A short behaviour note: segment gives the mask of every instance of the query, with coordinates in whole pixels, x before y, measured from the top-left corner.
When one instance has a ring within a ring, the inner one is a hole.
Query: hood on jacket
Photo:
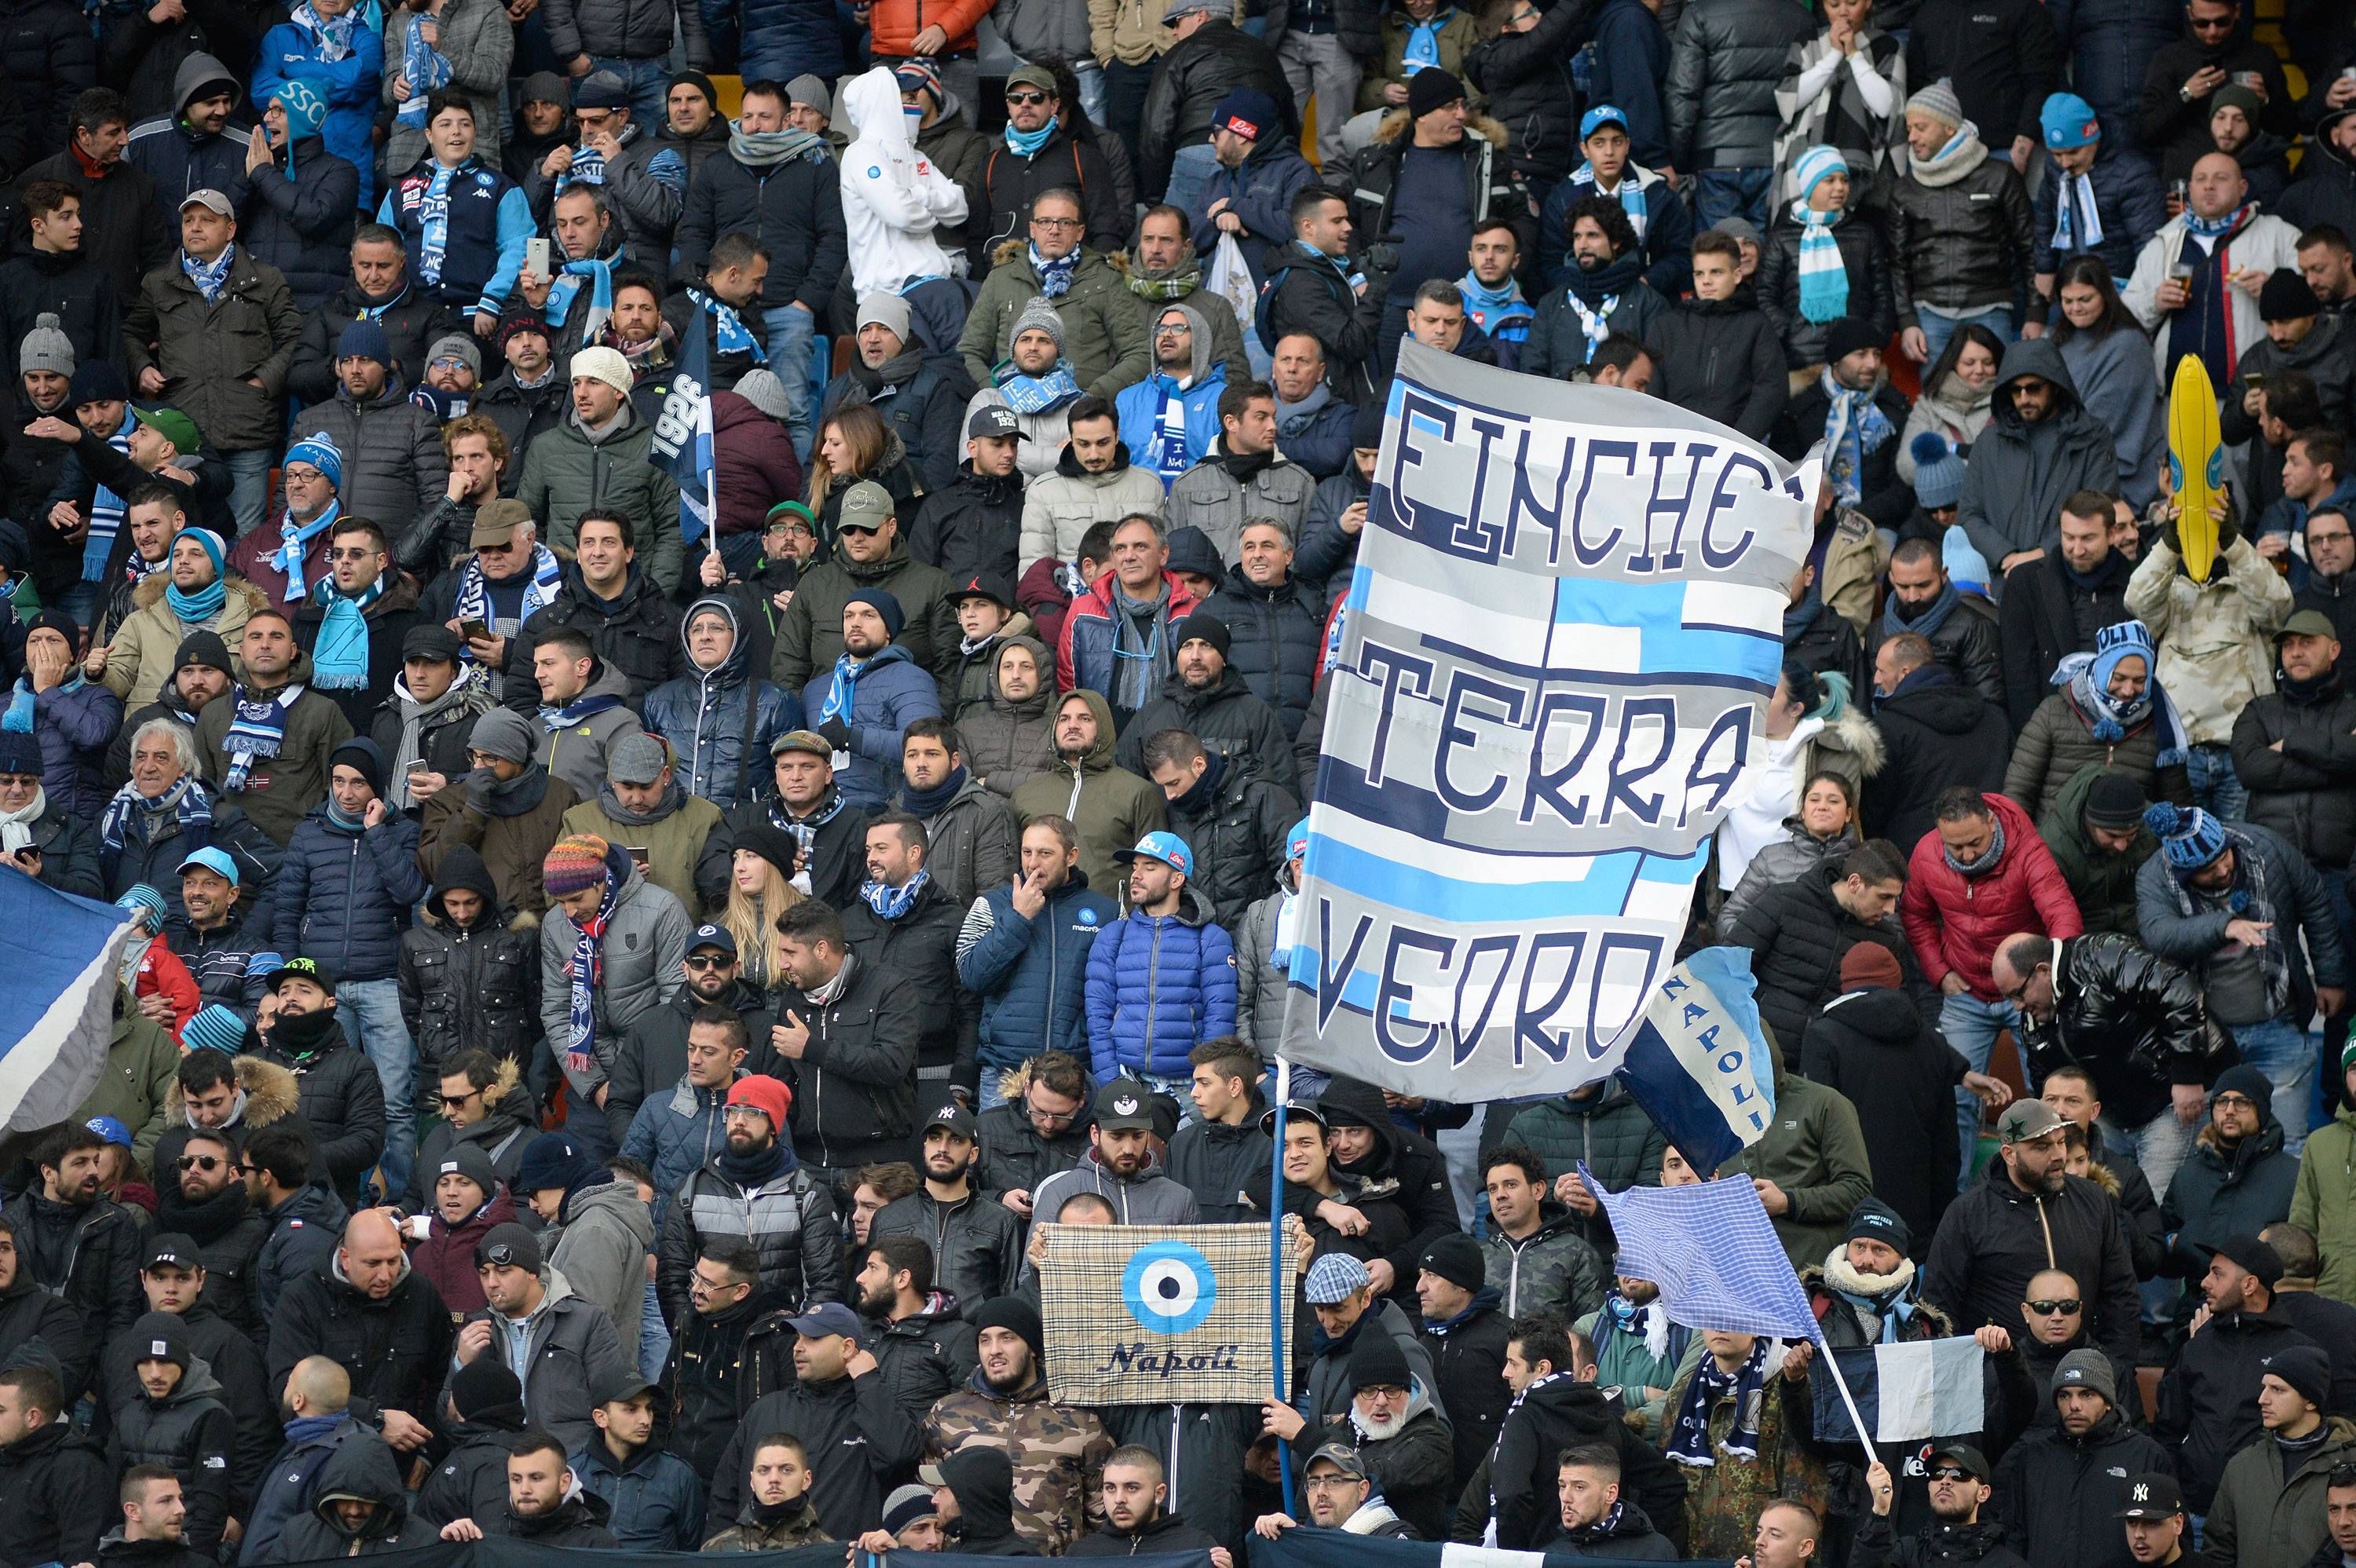
[[[1184,301],[1162,302],[1148,321],[1147,330],[1150,343],[1153,328],[1169,311],[1176,310],[1185,317],[1189,325],[1192,356],[1186,389],[1191,391],[1203,388],[1211,364],[1210,325],[1200,311]],[[1162,373],[1156,361],[1154,373],[1157,377]]]
[[[1949,667],[1935,662],[1917,668],[1901,685],[1900,690],[1879,699],[1879,712],[1890,713],[1904,703],[1903,715],[1944,735],[1968,735],[1979,723],[1987,705],[1976,691],[1964,688]]]
[[[299,1107],[299,1084],[294,1072],[260,1057],[241,1054],[233,1059],[236,1084],[248,1097],[238,1125],[251,1131],[293,1115]],[[185,1105],[180,1095],[173,1094],[166,1111],[167,1125],[187,1125]]]
[[[484,900],[487,917],[487,927],[495,929],[502,908],[494,879],[479,852],[470,845],[453,845],[444,856],[424,907],[429,919],[446,925],[454,925],[443,903],[444,894],[452,890],[472,891]]]
[[[175,73],[173,86],[174,115],[185,130],[187,106],[193,101],[227,91],[235,103],[241,103],[243,96],[236,76],[217,57],[199,51],[187,57]]]
[[[376,1541],[399,1533],[408,1517],[408,1496],[391,1449],[384,1443],[357,1442],[337,1445],[323,1460],[316,1477],[317,1499],[313,1510],[318,1520],[348,1541]],[[334,1505],[348,1499],[371,1503],[374,1510],[358,1531],[347,1528]]]
[[[837,104],[851,126],[855,143],[876,143],[887,151],[912,152],[914,147],[896,79],[892,70],[880,65],[839,88]]]
[[[1921,1017],[1914,1001],[1902,988],[1874,987],[1845,992],[1827,1002],[1820,1016],[1832,1017],[1837,1011],[1840,1020],[1876,1044],[1900,1049],[1911,1046],[1921,1033]]]
[[[1368,1158],[1349,1168],[1349,1174],[1369,1179],[1387,1174],[1397,1150],[1396,1127],[1382,1090],[1366,1081],[1336,1075],[1331,1081],[1316,1103],[1323,1111],[1345,1113],[1355,1124],[1367,1126],[1374,1135],[1375,1146]]]
[[[579,1189],[566,1199],[563,1223],[566,1229],[578,1224],[592,1211],[607,1213],[629,1233],[641,1248],[651,1250],[656,1239],[648,1207],[638,1200],[635,1184],[614,1179]]]
[[[162,603],[170,581],[168,571],[157,571],[143,579],[133,591],[134,611],[144,610]],[[249,613],[269,607],[268,594],[243,578],[231,574],[228,578],[228,597],[230,601],[242,600]]]
[[[707,594],[693,601],[680,622],[680,642],[686,667],[701,686],[716,682],[724,690],[740,683],[747,674],[747,640],[734,603],[723,595]],[[701,670],[693,663],[688,630],[698,615],[707,613],[719,613],[727,623],[732,632],[732,646],[720,664],[710,670]]]
[[[2041,423],[2051,427],[2083,406],[2077,388],[2058,347],[2047,337],[2017,340],[2006,347],[1989,400],[1993,423],[2017,437],[2032,428],[2022,423],[2014,407],[2011,383],[2022,377],[2033,375],[2053,385],[2058,390],[2057,407]]]
[[[987,688],[992,706],[1000,711],[1025,718],[1044,717],[1059,698],[1054,689],[1055,656],[1037,637],[1020,632],[1001,636],[1000,652],[1008,646],[1022,646],[1030,652],[1041,675],[1039,687],[1032,699],[1018,700],[1006,699],[1000,688],[997,659],[993,657],[987,677]],[[1018,611],[1017,619],[1027,625],[1030,618]]]
[[[1076,693],[1066,693],[1066,697],[1077,694],[1086,701],[1095,720],[1097,738],[1094,745],[1080,763],[1081,772],[1088,773],[1105,773],[1113,767],[1116,734],[1112,713],[1106,697],[1091,688],[1083,688]],[[1063,699],[1058,698],[1054,710],[1059,712]]]
[[[939,1463],[939,1473],[958,1503],[963,1527],[959,1538],[964,1541],[995,1541],[1012,1533],[1012,1470],[1002,1449],[983,1445],[968,1445],[949,1455]]]
[[[596,665],[594,677],[584,688],[576,699],[598,696],[612,696],[626,702],[630,695],[628,679],[625,672],[616,666],[600,659]]]

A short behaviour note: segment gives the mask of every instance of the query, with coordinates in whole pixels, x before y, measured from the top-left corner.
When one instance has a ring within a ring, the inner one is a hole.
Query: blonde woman
[[[792,883],[798,847],[791,833],[763,825],[741,830],[734,844],[731,875],[723,922],[736,942],[743,977],[750,986],[766,990],[776,984],[780,974],[775,923],[777,917],[806,896]]]

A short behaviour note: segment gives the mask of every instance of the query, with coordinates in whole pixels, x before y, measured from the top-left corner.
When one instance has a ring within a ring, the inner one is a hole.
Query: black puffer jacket
[[[315,956],[346,980],[382,980],[394,976],[409,911],[427,889],[417,864],[418,827],[414,820],[395,812],[373,827],[342,827],[330,817],[331,806],[325,803],[305,816],[290,838],[278,877],[273,937],[280,952]]]
[[[439,304],[411,285],[405,277],[393,294],[378,300],[366,296],[348,278],[341,291],[308,314],[286,379],[290,395],[307,405],[323,404],[337,399],[341,388],[336,368],[336,350],[341,333],[366,309],[386,331],[397,372],[405,385],[417,386],[425,370],[424,355],[431,341],[440,335],[444,321]],[[510,484],[520,467],[520,457],[511,457],[508,471]],[[405,515],[378,519],[391,527],[406,519]],[[511,449],[521,451],[510,434]]]
[[[2249,793],[2248,820],[2274,831],[2319,866],[2345,868],[2356,853],[2356,701],[2336,670],[2302,693],[2278,673],[2274,694],[2257,698],[2244,708],[2233,728],[2232,751],[2236,774]]]
[[[1901,263],[1895,273],[1901,325],[1917,325],[1916,304],[1927,304],[1952,314],[1996,304],[2026,304],[2031,263],[2032,207],[2008,157],[1990,152],[1968,173],[1948,184],[1932,187],[1911,173],[1890,187],[1890,249]]]
[[[1141,758],[1145,741],[1157,731],[1176,729],[1194,734],[1207,751],[1217,752],[1233,763],[1247,760],[1257,763],[1265,777],[1288,791],[1294,786],[1290,741],[1272,706],[1256,695],[1234,663],[1229,663],[1215,684],[1199,690],[1187,686],[1183,677],[1174,672],[1166,678],[1161,694],[1141,709],[1123,730],[1114,755],[1118,764],[1142,777],[1147,773]],[[1254,898],[1266,891],[1263,885],[1250,890]]]
[[[659,1244],[657,1289],[668,1322],[680,1325],[693,1310],[688,1283],[701,1244],[719,1236],[749,1241],[759,1257],[761,1287],[781,1306],[797,1312],[843,1297],[841,1230],[826,1188],[797,1166],[783,1170],[747,1199],[744,1189],[720,1168],[724,1152],[687,1179],[666,1211]]]
[[[841,912],[844,933],[864,966],[872,966],[897,987],[923,999],[915,1060],[923,1067],[939,1068],[972,1059],[979,1041],[980,1000],[962,986],[957,971],[957,946],[967,909],[937,881],[930,880],[901,916],[886,921],[862,899],[852,901]],[[1003,814],[992,796],[981,795],[993,813]],[[962,1296],[971,1293],[939,1275]]]
[[[789,991],[779,994],[778,1006],[797,1013],[811,1032],[797,1073],[796,1096],[790,1112],[796,1153],[823,1167],[844,1168],[905,1156],[906,1141],[916,1130],[914,1085],[919,1042],[926,1031],[922,1015],[942,999],[916,989],[891,966],[854,952],[843,960],[851,968],[833,1001],[820,1004]]]
[[[836,164],[822,144],[766,169],[749,167],[732,155],[708,160],[689,190],[675,237],[680,267],[691,272],[702,271],[714,240],[732,232],[749,235],[770,250],[771,264],[760,303],[772,310],[798,301],[824,319],[848,253]]]
[[[1232,639],[1227,659],[1253,694],[1276,710],[1288,740],[1297,736],[1314,692],[1323,648],[1327,603],[1296,572],[1271,588],[1251,582],[1239,564],[1229,569],[1226,579],[1204,607],[1228,625]]]
[[[1838,865],[1827,863],[1798,880],[1770,886],[1742,910],[1727,941],[1750,951],[1760,1013],[1793,1061],[1802,1060],[1806,1032],[1818,1011],[1840,991],[1839,968],[1850,947],[1873,941],[1890,952],[1914,984],[1921,984],[1919,967],[1895,920],[1868,927],[1837,902],[1833,891],[1841,879]]]
[[[402,1261],[398,1280],[385,1298],[375,1299],[349,1283],[338,1254],[330,1254],[318,1269],[287,1285],[273,1317],[267,1363],[273,1388],[305,1356],[323,1355],[339,1363],[350,1377],[354,1417],[369,1421],[379,1410],[398,1409],[423,1422],[440,1414],[438,1400],[455,1336],[451,1314],[432,1281]]]
[[[1966,784],[1985,793],[2000,792],[2010,743],[2005,712],[1958,683],[1946,666],[1933,663],[1909,675],[1898,693],[1878,702],[1873,718],[1884,739],[1888,757],[1883,771],[1864,792],[1863,827],[1866,837],[1887,838],[1902,845],[1914,845],[1934,827],[1933,803],[1949,784]]]
[[[394,377],[365,405],[339,385],[333,399],[306,408],[293,428],[294,440],[317,433],[330,437],[343,455],[343,479],[337,490],[342,513],[378,520],[393,532],[446,492],[447,463],[433,412],[409,401],[410,384]]]
[[[1950,1206],[1931,1243],[1926,1264],[1925,1300],[1946,1313],[1961,1333],[1991,1323],[2006,1326],[2018,1321],[2022,1293],[2038,1271],[2057,1266],[2072,1275],[2092,1314],[2094,1339],[2114,1359],[2131,1359],[2137,1349],[2139,1308],[2136,1279],[2113,1198],[2088,1179],[2067,1176],[2060,1194],[2032,1196],[2015,1184],[2004,1161],[1997,1160]]]
[[[0,16],[0,59],[22,105],[27,148],[32,151],[65,146],[70,142],[70,108],[76,94],[97,85],[97,45],[91,25],[80,9],[59,0],[9,0]]]
[[[919,1419],[942,1397],[966,1385],[977,1365],[976,1331],[960,1315],[960,1303],[956,1296],[936,1289],[928,1293],[926,1304],[910,1317],[874,1326],[868,1346],[887,1382],[894,1404]]]
[[[2096,1075],[2105,1110],[2122,1127],[2139,1127],[2169,1106],[2170,1083],[2201,1084],[2208,1078],[2211,1032],[2199,985],[2192,976],[2126,935],[2108,933],[2068,938],[2058,945],[2052,976],[2054,1016],[2017,1031],[2027,1051],[2029,1068],[2038,1081],[2062,1065],[2082,1065]]]
[[[1019,468],[1002,477],[980,475],[969,464],[960,464],[947,483],[930,491],[923,499],[908,539],[909,553],[918,561],[941,570],[955,582],[962,585],[980,573],[995,573],[1010,583],[1015,580],[1026,477]]]
[[[28,1271],[20,1266],[12,1284],[0,1290],[0,1343],[12,1357],[26,1351],[35,1339],[39,1339],[58,1363],[66,1398],[77,1402],[92,1376],[100,1338],[88,1330],[82,1314],[66,1300],[39,1287]],[[10,1221],[0,1216],[0,1227],[8,1228],[19,1249],[27,1244]]]
[[[706,1002],[691,987],[682,986],[666,1000],[634,1020],[609,1071],[605,1114],[617,1146],[626,1138],[633,1118],[647,1098],[668,1093],[685,1076],[687,1044],[691,1018]],[[769,1042],[776,1019],[766,994],[739,978],[720,995],[716,1004],[734,1010],[745,1026],[752,1046],[745,1064],[746,1072],[772,1072],[777,1061]]]
[[[326,1168],[314,1170],[314,1179],[329,1179],[348,1205],[357,1199],[359,1178],[376,1164],[387,1143],[382,1084],[371,1061],[336,1024],[318,1051],[301,1060],[280,1048],[267,1048],[260,1053],[264,1060],[296,1073],[300,1115],[311,1129]]]
[[[2213,1317],[2185,1346],[2161,1381],[2151,1435],[2168,1451],[2190,1510],[2209,1513],[2225,1465],[2236,1454],[2264,1435],[2256,1400],[2252,1394],[2274,1355],[2295,1347],[2319,1348],[2286,1318],[2270,1312],[2236,1311]]]
[[[1855,511],[1878,527],[1897,529],[1915,507],[1912,485],[1896,469],[1909,408],[1903,395],[1885,380],[1875,391],[1873,402],[1890,424],[1891,434],[1866,453],[1858,479],[1860,495]],[[1772,443],[1779,452],[1796,460],[1823,439],[1829,423],[1830,400],[1819,376],[1785,404],[1773,430]],[[1848,624],[1839,615],[1821,615],[1803,636],[1837,635]],[[1779,368],[1783,354],[1781,328],[1771,323],[1770,335],[1775,338]],[[1861,643],[1857,645],[1860,676],[1871,670]],[[1810,662],[1822,674],[1839,671],[1839,664]],[[1853,691],[1869,688],[1854,675]]]
[[[164,1160],[155,1162],[166,1174],[158,1178],[155,1234],[184,1234],[195,1242],[207,1275],[200,1300],[208,1307],[259,1340],[266,1329],[258,1309],[248,1296],[246,1277],[252,1258],[271,1228],[260,1211],[254,1208],[241,1182],[233,1181],[211,1199],[192,1202],[184,1200]]]
[[[1528,32],[1505,31],[1475,45],[1463,59],[1466,83],[1486,96],[1485,111],[1509,131],[1509,164],[1534,191],[1549,190],[1582,162],[1577,133],[1581,96],[1573,80],[1573,60],[1599,7],[1594,0],[1558,0]]]
[[[1650,345],[1659,352],[1655,395],[1761,441],[1770,434],[1787,400],[1787,378],[1781,337],[1775,324],[1759,307],[1755,293],[1747,284],[1727,301],[1689,300],[1655,314],[1647,331]]]
[[[2083,1568],[2122,1561],[2116,1516],[2123,1477],[2172,1469],[2169,1456],[2151,1437],[2126,1425],[2115,1409],[2101,1417],[2083,1436],[2070,1437],[2056,1425],[2034,1430],[2008,1452],[1996,1471],[1997,1517],[2023,1545],[2031,1568]]]
[[[1925,635],[1938,661],[1955,672],[1960,682],[1992,705],[2002,709],[2006,697],[1996,608],[1977,593],[1960,595],[1958,603],[1936,628]],[[1869,662],[1887,635],[1883,617],[1877,616],[1868,625],[1867,652]],[[2033,808],[2037,803],[2023,801],[2024,805]]]
[[[1787,364],[1793,370],[1823,364],[1830,322],[1810,322],[1800,312],[1799,251],[1804,227],[1779,214],[1764,239],[1756,281],[1762,308],[1776,325],[1783,342]],[[1832,229],[1848,280],[1847,316],[1862,320],[1872,329],[1876,343],[1885,342],[1898,324],[1897,272],[1889,242],[1875,214],[1869,210],[1852,210]]]
[[[1794,0],[1698,0],[1685,10],[1673,42],[1665,93],[1673,166],[1681,172],[1715,168],[1765,168],[1773,165],[1773,139],[1779,123],[1774,92],[1783,80],[1789,48],[1814,35],[1814,20]]]
[[[113,1475],[95,1443],[63,1419],[54,1420],[0,1450],[0,1561],[19,1564],[91,1562],[102,1533],[120,1516],[113,1505]]]
[[[1272,884],[1277,872],[1286,862],[1286,836],[1300,816],[1300,804],[1289,791],[1270,782],[1252,757],[1229,758],[1215,791],[1192,809],[1170,804],[1168,823],[1193,849],[1198,865],[1188,883],[1210,902],[1215,923],[1232,929]]]
[[[1547,1542],[1559,1529],[1559,1513],[1553,1504],[1558,1457],[1565,1448],[1587,1443],[1608,1443],[1619,1452],[1622,1467],[1622,1492],[1640,1505],[1662,1532],[1682,1532],[1687,1488],[1680,1469],[1625,1424],[1615,1392],[1558,1371],[1529,1386],[1502,1423],[1497,1445],[1490,1458],[1490,1483],[1498,1543],[1511,1550],[1529,1550]]]
[[[397,976],[404,1021],[417,1042],[422,1072],[470,1048],[510,1055],[539,1031],[540,972],[537,923],[499,903],[494,880],[477,851],[470,846],[457,844],[445,852],[423,919],[402,933]],[[442,895],[455,888],[474,891],[484,900],[487,912],[471,929],[460,930],[446,915]]]
[[[1802,1075],[1839,1092],[1855,1104],[1875,1179],[1874,1194],[1896,1210],[1916,1238],[1929,1238],[1954,1194],[1959,1151],[1948,1131],[1954,1125],[1954,1089],[1968,1063],[1942,1040],[1913,998],[1901,989],[1868,987],[1838,994],[1810,1020],[1802,1059]]]
[[[1289,137],[1297,133],[1300,122],[1290,82],[1271,44],[1241,30],[1231,20],[1215,15],[1210,22],[1166,51],[1156,64],[1142,112],[1138,176],[1142,191],[1156,192],[1167,187],[1176,149],[1203,143],[1210,134],[1215,112],[1229,92],[1244,88],[1265,91],[1276,104],[1281,132]]]

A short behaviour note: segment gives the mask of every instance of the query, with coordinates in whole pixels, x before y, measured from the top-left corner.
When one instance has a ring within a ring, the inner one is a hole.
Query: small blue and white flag
[[[680,490],[680,527],[685,542],[694,545],[716,526],[716,496],[714,492],[714,435],[710,389],[711,322],[707,311],[691,311],[680,358],[657,419],[651,444],[655,462],[671,475]]]
[[[1636,1186],[1613,1194],[1581,1163],[1579,1173],[1608,1214],[1619,1244],[1615,1270],[1624,1276],[1653,1281],[1671,1320],[1696,1329],[1750,1333],[1812,1342],[1819,1339],[1818,1326],[1794,1269],[1749,1177],[1740,1177],[1671,1188]]]
[[[118,965],[131,929],[124,910],[54,890],[29,875],[0,869],[0,929],[12,932],[7,1007],[0,1008],[0,1120],[12,1132],[48,1127],[66,1120],[95,1087],[112,1040]]]
[[[1894,1445],[1937,1438],[1958,1438],[1985,1430],[1985,1350],[1972,1337],[1963,1336],[1831,1350],[1862,1420],[1873,1429],[1861,1436],[1878,1445]],[[1811,1379],[1816,1438],[1826,1442],[1858,1442],[1861,1438],[1832,1378]]]
[[[1697,1172],[1710,1173],[1763,1136],[1774,1112],[1772,1061],[1763,1044],[1748,948],[1715,946],[1700,950],[1673,968],[1627,1037],[1622,1072],[1633,1097]]]

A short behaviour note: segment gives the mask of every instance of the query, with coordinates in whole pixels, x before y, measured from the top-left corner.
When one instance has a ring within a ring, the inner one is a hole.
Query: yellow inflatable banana
[[[2224,460],[2220,439],[2217,396],[2204,365],[2197,356],[2188,355],[2179,360],[2170,389],[2168,432],[2170,488],[2180,512],[2177,524],[2186,570],[2195,582],[2206,582],[2217,553],[2217,528],[2209,510],[2211,500],[2225,494]]]

